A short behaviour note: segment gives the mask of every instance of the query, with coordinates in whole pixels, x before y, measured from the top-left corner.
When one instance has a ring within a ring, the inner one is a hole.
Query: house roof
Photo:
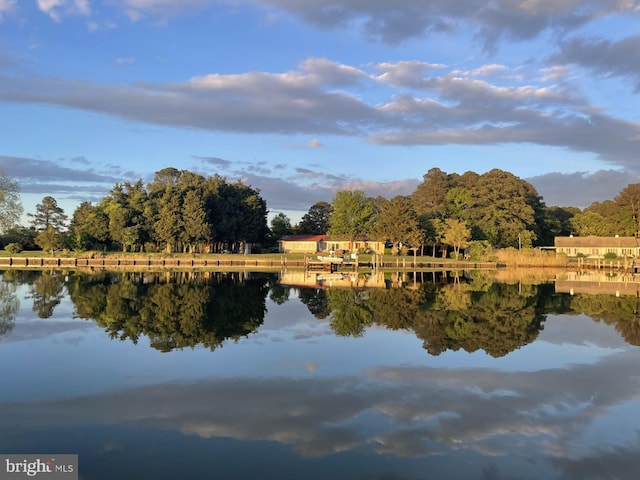
[[[556,247],[587,248],[591,247],[596,248],[600,247],[604,248],[608,247],[613,248],[633,248],[640,247],[640,244],[637,237],[609,237],[591,236],[579,237],[555,237],[554,243]]]
[[[321,235],[308,235],[296,234],[294,235],[289,235],[281,237],[278,241],[297,242],[315,242],[324,241],[347,242],[351,242],[352,240],[338,238],[329,236],[325,234]],[[368,238],[359,238],[352,241],[362,242],[364,241],[368,242],[372,242],[376,241]]]
[[[327,235],[307,235],[298,234],[294,235],[288,235],[283,237],[278,241],[301,242],[316,242],[321,241],[327,238]]]

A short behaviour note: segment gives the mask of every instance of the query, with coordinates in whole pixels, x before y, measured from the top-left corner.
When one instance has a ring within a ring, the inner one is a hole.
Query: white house
[[[364,249],[380,254],[384,253],[384,242],[370,240],[366,238],[354,240],[348,240],[333,238],[327,235],[290,235],[281,238],[279,241],[279,251],[283,253],[300,253],[337,252],[341,251],[348,252],[356,252]]]
[[[640,244],[637,237],[622,237],[618,236],[612,237],[588,236],[583,237],[575,236],[569,236],[567,237],[555,237],[554,241],[556,252],[565,254],[570,257],[582,256],[593,258],[602,258],[608,253],[614,253],[618,257],[640,257]]]

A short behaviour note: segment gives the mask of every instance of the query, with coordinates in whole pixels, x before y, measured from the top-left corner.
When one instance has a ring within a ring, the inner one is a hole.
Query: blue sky
[[[315,201],[332,199],[338,189],[362,189],[372,196],[410,194],[430,168],[437,167],[449,173],[503,169],[531,182],[549,205],[586,207],[594,201],[611,199],[628,184],[640,182],[640,0],[613,0],[313,0],[0,0],[0,167],[20,184],[25,209],[31,212],[44,195],[53,195],[69,215],[81,200],[99,201],[116,182],[150,180],[156,170],[169,166],[210,175],[217,173],[260,189],[272,213],[284,211],[296,221]]]

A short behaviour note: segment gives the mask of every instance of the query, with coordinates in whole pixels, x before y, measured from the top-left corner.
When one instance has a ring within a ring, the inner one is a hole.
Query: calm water
[[[501,283],[486,275],[381,275],[375,278],[319,278],[292,273],[283,277],[273,274],[85,274],[70,272],[0,272],[0,453],[78,453],[81,479],[540,479],[637,478],[640,465],[640,302],[635,285],[610,282],[553,281],[540,283],[520,278]],[[387,288],[361,288],[366,283]]]

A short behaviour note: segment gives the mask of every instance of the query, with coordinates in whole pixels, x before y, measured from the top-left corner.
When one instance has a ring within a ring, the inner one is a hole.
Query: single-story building
[[[384,242],[376,241],[365,238],[352,241],[342,239],[332,238],[328,235],[288,235],[278,240],[280,253],[306,253],[313,254],[321,252],[337,252],[341,251],[348,252],[357,252],[363,249],[372,251],[380,254],[384,253]]]
[[[612,237],[588,236],[583,237],[575,236],[569,236],[567,237],[556,237],[554,242],[556,252],[565,254],[570,257],[582,256],[592,258],[602,258],[608,253],[614,253],[618,257],[640,257],[640,244],[637,237],[622,237],[618,236]]]

